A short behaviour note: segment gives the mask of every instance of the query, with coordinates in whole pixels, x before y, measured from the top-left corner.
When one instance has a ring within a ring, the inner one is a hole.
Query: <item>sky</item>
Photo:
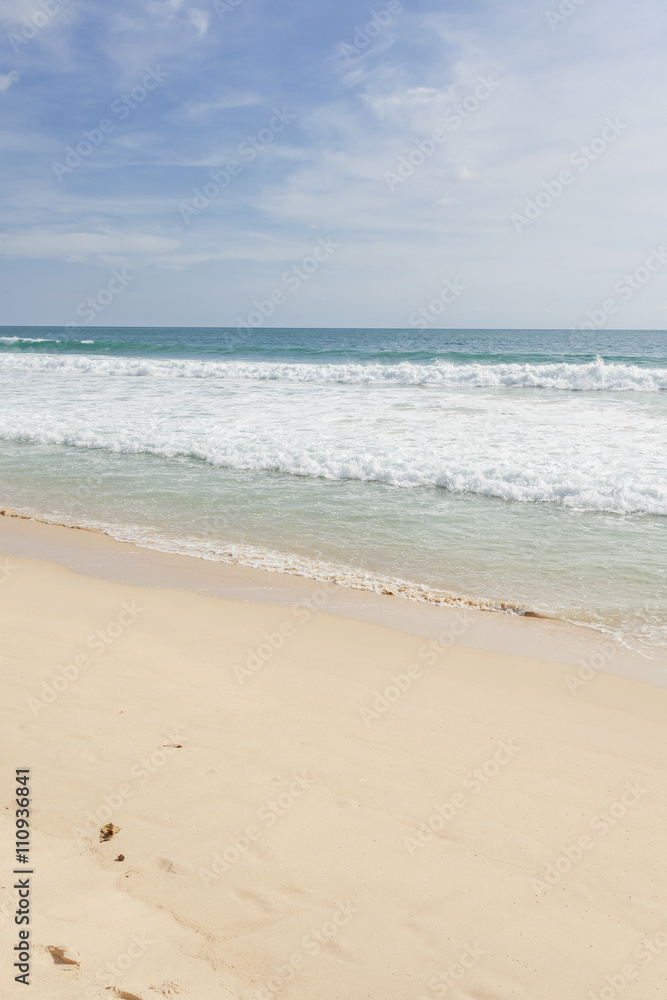
[[[113,0],[0,0],[0,324],[106,326],[664,329],[667,325],[667,0],[380,0],[373,7],[359,0],[194,0]]]

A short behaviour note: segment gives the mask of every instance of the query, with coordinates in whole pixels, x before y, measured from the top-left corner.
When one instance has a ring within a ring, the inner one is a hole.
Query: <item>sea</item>
[[[429,603],[475,606],[506,614],[538,613],[589,626],[651,657],[667,645],[667,332],[649,331],[149,328],[1,327],[0,332],[0,508],[45,521],[96,528],[143,547],[278,571]]]

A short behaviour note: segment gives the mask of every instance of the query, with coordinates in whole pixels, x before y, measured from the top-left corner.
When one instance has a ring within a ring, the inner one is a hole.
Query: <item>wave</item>
[[[35,338],[12,336],[0,336],[0,345],[13,346],[19,346],[27,344],[53,344],[64,345],[64,347],[95,344],[95,340],[62,340],[55,338]]]
[[[3,344],[11,346],[22,344],[47,343],[61,343],[57,340],[48,338],[28,338],[13,336],[2,336],[0,339],[0,344]]]
[[[605,362],[600,358],[584,364],[560,363],[525,364],[511,363],[467,363],[439,362],[423,364],[404,362],[392,364],[362,364],[356,363],[326,364],[238,361],[230,362],[181,359],[152,359],[127,357],[103,358],[80,355],[37,355],[5,354],[0,357],[0,370],[88,375],[100,377],[126,377],[271,381],[291,383],[326,383],[481,388],[528,388],[579,391],[621,391],[654,392],[667,390],[667,369]]]
[[[420,452],[404,443],[377,441],[373,451],[358,441],[335,441],[314,437],[304,439],[284,429],[276,438],[265,429],[261,434],[228,427],[220,434],[211,429],[178,433],[153,426],[122,426],[122,416],[118,414],[116,426],[95,430],[85,426],[56,428],[50,420],[33,427],[17,428],[15,417],[10,414],[0,418],[0,438],[19,443],[89,449],[127,455],[141,455],[201,462],[214,468],[254,472],[275,472],[297,477],[382,484],[402,488],[428,487],[442,488],[453,494],[471,494],[524,503],[556,503],[571,509],[624,514],[647,514],[667,517],[667,484],[626,467],[609,472],[607,451],[594,464],[575,464],[562,454],[540,454],[539,448],[523,456],[508,450],[491,464],[485,456],[474,453],[447,454],[445,450],[428,448]]]

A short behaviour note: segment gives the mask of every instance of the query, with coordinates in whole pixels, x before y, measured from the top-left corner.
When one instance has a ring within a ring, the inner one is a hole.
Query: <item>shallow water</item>
[[[663,333],[578,333],[546,331],[282,331],[88,329],[76,335],[64,330],[0,328],[0,501],[4,507],[70,523],[94,525],[141,544],[338,580],[354,587],[398,589],[415,599],[446,600],[462,596],[486,606],[531,608],[613,632],[634,647],[667,642],[667,339]],[[396,578],[418,585],[399,587]]]

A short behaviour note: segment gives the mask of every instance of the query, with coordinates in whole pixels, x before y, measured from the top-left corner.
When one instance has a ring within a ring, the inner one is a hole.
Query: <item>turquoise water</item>
[[[531,608],[610,631],[638,649],[667,643],[667,391],[667,336],[657,332],[444,331],[88,329],[0,328],[0,502],[4,507],[67,523],[93,525],[144,545],[288,571],[365,588],[396,589],[416,599],[466,598],[483,606]]]

